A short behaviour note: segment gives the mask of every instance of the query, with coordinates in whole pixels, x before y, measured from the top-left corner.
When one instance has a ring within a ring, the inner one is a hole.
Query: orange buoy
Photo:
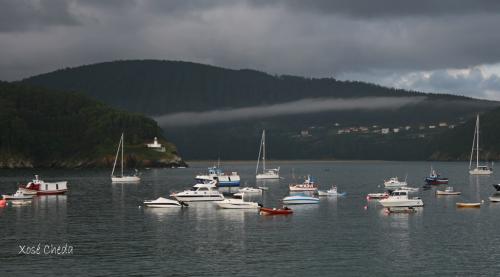
[[[6,200],[2,200],[4,199],[0,200],[0,207],[5,207],[6,205]]]

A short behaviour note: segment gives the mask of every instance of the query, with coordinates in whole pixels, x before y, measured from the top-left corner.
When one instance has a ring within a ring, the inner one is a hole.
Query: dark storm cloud
[[[372,72],[384,72],[380,79],[397,79],[411,72],[475,67],[484,64],[500,63],[500,32],[496,31],[500,23],[500,1],[390,1],[386,0],[376,1],[310,1],[288,0],[267,1],[251,0],[241,1],[199,0],[170,1],[156,0],[67,0],[24,0],[14,1],[0,0],[0,79],[13,80],[64,67],[118,59],[159,59],[186,60],[233,68],[252,68],[276,74],[292,74],[308,76],[345,76],[349,75],[368,76]],[[375,77],[363,79],[381,83]]]
[[[379,17],[422,16],[451,15],[459,15],[475,13],[498,13],[500,10],[500,2],[493,0],[480,0],[476,1],[458,0],[441,0],[437,1],[433,0],[408,1],[390,0],[367,1],[365,0],[352,0],[348,1],[342,0],[317,0],[313,1],[291,0],[268,1],[264,0],[252,0],[251,3],[263,5],[274,5],[278,4],[297,12],[310,11],[320,13],[340,14],[349,16],[366,18]]]
[[[62,0],[41,0],[37,1],[27,0],[0,0],[0,32],[12,32],[43,28],[47,26],[64,25],[74,25],[79,23],[75,15],[71,14],[70,9],[70,2]]]

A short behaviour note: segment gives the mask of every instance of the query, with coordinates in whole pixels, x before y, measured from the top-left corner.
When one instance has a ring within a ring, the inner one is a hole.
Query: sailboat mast
[[[261,141],[260,143],[258,156],[256,168],[255,174],[258,174],[258,170],[260,161],[261,154],[262,152],[262,148],[263,136],[261,136]]]
[[[479,115],[477,115],[477,128],[476,126],[477,130],[476,151],[477,151],[476,154],[477,159],[476,160],[476,169],[479,165],[479,129],[480,131],[479,126],[480,122],[479,119]]]
[[[113,178],[114,174],[114,173],[118,157],[120,149],[120,142],[117,148],[117,151],[115,157],[114,163],[111,175]],[[121,138],[120,141],[121,143]]]
[[[476,144],[477,126],[478,121],[477,123],[478,117],[476,120],[476,125],[474,130],[474,134],[472,146],[471,152],[469,165],[469,169],[473,168],[472,167],[472,161],[474,153],[474,149]]]
[[[263,131],[262,139],[263,155],[263,173],[264,173],[266,169],[265,160],[266,155],[265,148],[266,150],[265,143],[265,128]]]
[[[121,143],[121,152],[122,150],[121,155],[121,177],[125,176],[124,175],[124,135],[122,132]]]

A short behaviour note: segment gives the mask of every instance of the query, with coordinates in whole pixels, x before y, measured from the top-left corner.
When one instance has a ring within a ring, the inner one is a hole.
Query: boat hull
[[[457,208],[479,208],[481,207],[481,203],[456,203]]]
[[[397,200],[396,200],[382,199],[383,200],[379,200],[379,202],[382,206],[387,207],[419,207],[423,206],[423,201],[420,199]]]
[[[472,175],[489,175],[493,174],[493,171],[491,170],[480,170],[476,168],[477,169],[473,169],[469,171],[469,174]]]
[[[3,200],[10,200],[8,201],[17,200],[32,200],[33,196],[33,195],[18,196],[8,195],[2,195]]]
[[[220,202],[217,202],[217,204],[220,208],[225,209],[258,209],[259,207],[260,206],[256,203],[251,202],[235,203],[222,202],[224,201]]]
[[[437,190],[436,193],[436,195],[444,195],[442,196],[451,195],[459,195],[462,193],[460,192],[449,192]]]
[[[310,204],[318,204],[319,202],[319,198],[310,197],[304,196],[292,196],[284,198],[282,202],[285,204],[290,205]]]
[[[492,202],[500,202],[500,197],[491,196],[490,198],[489,196],[489,200]]]
[[[264,207],[260,208],[260,214],[265,215],[289,215],[293,213],[294,212],[290,209],[284,209],[266,208],[262,208]]]
[[[279,175],[267,174],[257,174],[256,177],[256,179],[280,179],[280,176]]]
[[[141,181],[140,177],[136,176],[125,176],[121,177],[111,177],[112,182],[115,183],[136,183]]]
[[[216,201],[220,201],[224,200],[224,197],[221,195],[217,195],[211,196],[207,195],[191,196],[184,196],[172,195],[176,200],[186,202],[201,202]]]

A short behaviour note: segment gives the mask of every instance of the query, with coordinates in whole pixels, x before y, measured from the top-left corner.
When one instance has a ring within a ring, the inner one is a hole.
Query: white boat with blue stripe
[[[195,178],[197,182],[202,183],[208,183],[215,180],[218,187],[240,187],[240,177],[237,172],[231,172],[231,174],[225,174],[222,169],[222,168],[214,166],[208,168],[208,174],[204,175],[197,175]]]
[[[298,204],[318,204],[319,202],[319,198],[308,196],[304,194],[299,194],[301,195],[296,195],[285,197],[283,200],[283,204],[291,205]]]

